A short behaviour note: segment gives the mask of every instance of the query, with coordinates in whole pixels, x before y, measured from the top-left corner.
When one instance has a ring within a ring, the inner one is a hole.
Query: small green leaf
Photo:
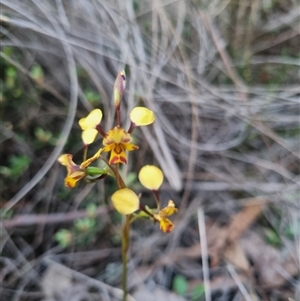
[[[12,174],[11,169],[5,166],[0,166],[0,174],[7,178],[11,177]]]
[[[299,221],[297,225],[297,223],[292,225],[290,225],[286,228],[285,233],[288,238],[293,239],[300,234],[300,223]]]
[[[185,277],[181,275],[176,275],[173,280],[172,286],[174,291],[178,294],[182,296],[187,292],[188,285],[187,281]]]
[[[17,72],[15,68],[13,67],[8,67],[5,72],[7,77],[9,77],[16,78],[17,74]]]
[[[98,177],[102,175],[107,174],[107,169],[104,168],[104,169],[96,167],[90,166],[88,167],[87,168],[87,174],[91,176],[98,176]]]
[[[35,136],[39,142],[45,143],[49,143],[52,138],[52,136],[53,136],[51,132],[43,130],[44,129],[40,128],[41,127],[35,129]]]
[[[204,296],[205,292],[204,285],[200,284],[195,287],[194,288],[192,294],[192,301],[197,301],[199,300]]]
[[[6,77],[5,81],[8,88],[14,88],[16,79],[17,79],[17,73],[16,69],[12,67],[8,67],[5,71],[6,75]]]
[[[15,180],[19,178],[29,166],[31,162],[30,157],[29,159],[26,155],[23,155],[19,156],[13,156],[9,158],[9,162],[10,176]],[[3,173],[6,170],[2,170]]]
[[[33,79],[38,80],[43,80],[44,74],[43,70],[40,65],[34,65],[31,70],[30,73]]]
[[[66,229],[61,229],[55,234],[54,238],[62,248],[63,248],[67,247],[72,241],[73,237],[72,232]]]
[[[108,170],[105,168],[103,169],[96,167],[89,166],[86,170],[87,172],[87,176],[85,177],[85,181],[89,183],[92,183],[98,180],[102,179],[106,177],[108,173]]]
[[[4,54],[5,54],[10,57],[11,57],[12,53],[12,47],[8,46],[6,46],[6,48],[5,46],[3,50]]]
[[[97,207],[94,203],[89,203],[86,209],[87,212],[90,218],[94,218],[96,217]]]
[[[90,89],[88,89],[84,91],[84,93],[88,101],[93,104],[98,104],[100,102],[101,98],[99,94]]]
[[[13,210],[8,210],[6,213],[5,210],[1,208],[0,211],[0,219],[11,219],[13,215]]]
[[[96,224],[95,220],[91,218],[87,217],[85,218],[79,219],[75,221],[75,227],[78,231],[82,232],[86,232],[92,229]]]
[[[265,229],[265,234],[267,242],[272,245],[276,247],[279,247],[281,244],[281,240],[277,233],[274,230],[270,229]]]

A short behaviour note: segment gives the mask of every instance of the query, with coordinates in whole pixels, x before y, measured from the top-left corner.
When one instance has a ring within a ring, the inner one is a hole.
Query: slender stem
[[[121,300],[126,301],[127,301],[127,293],[128,295],[127,288],[127,255],[129,246],[130,226],[131,215],[127,215],[126,218],[125,222],[123,226],[122,233],[122,260],[123,268],[122,279],[123,299]]]
[[[135,122],[134,124],[131,120],[130,126],[127,132],[130,134],[131,134],[136,127]]]
[[[123,180],[119,172],[119,164],[116,165],[116,167],[114,167],[111,165],[109,163],[106,159],[101,156],[100,155],[100,159],[104,161],[110,169],[114,175],[117,181],[117,186],[118,184],[119,189],[126,188],[125,182]]]
[[[107,161],[104,157],[100,156],[100,158],[103,162],[107,163],[106,164],[112,172],[112,173],[115,177],[116,179],[117,177],[117,173],[114,167],[109,164],[108,159]]]
[[[153,194],[157,204],[157,209],[160,210],[160,205],[161,205],[159,197],[158,190],[152,190]]]
[[[147,210],[144,206],[140,204],[139,207],[140,210],[144,212],[151,217],[156,221],[156,219],[152,213]]]
[[[100,135],[104,138],[107,136],[106,132],[102,129],[101,124],[98,124],[96,127],[96,129]]]
[[[116,114],[117,120],[117,124],[120,128],[121,125],[120,118],[121,120],[120,115],[120,106],[119,106],[117,107],[116,108]]]
[[[127,287],[127,255],[129,247],[130,227],[131,220],[133,216],[131,213],[130,215],[126,215],[125,223],[124,223],[122,231],[122,264],[123,266],[122,277],[123,301],[127,301],[127,294],[128,296]],[[117,184],[119,188],[119,189],[126,188],[126,186],[120,174],[119,169],[119,165],[118,163],[114,169],[112,166],[110,166],[116,177]]]
[[[83,154],[83,162],[86,161],[87,157],[87,155],[88,145],[84,145]]]
[[[120,189],[125,188],[126,188],[126,186],[120,174],[119,169],[119,164],[117,164],[116,167],[116,178],[118,186]]]

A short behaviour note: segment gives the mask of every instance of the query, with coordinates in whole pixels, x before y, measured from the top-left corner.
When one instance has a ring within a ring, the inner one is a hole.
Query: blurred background
[[[147,106],[156,113],[154,125],[134,131],[134,140],[141,150],[130,153],[128,165],[123,169],[129,188],[142,193],[145,204],[154,204],[151,195],[141,187],[136,175],[145,162],[162,167],[165,179],[160,195],[164,205],[172,198],[180,210],[173,220],[177,228],[170,234],[160,233],[158,225],[138,220],[133,226],[128,267],[130,300],[142,301],[161,300],[179,301],[300,300],[299,283],[299,243],[300,225],[299,154],[300,136],[299,118],[300,12],[298,0],[256,0],[114,0],[64,0],[1,0],[1,88],[0,97],[1,119],[1,162],[0,166],[1,210],[1,296],[3,301],[115,301],[120,300],[121,267],[120,234],[122,218],[110,208],[110,197],[117,187],[108,179],[92,184],[79,183],[73,190],[64,187],[65,168],[55,162],[60,153],[72,153],[77,164],[82,161],[82,145],[78,120],[95,107],[104,111],[102,125],[107,131],[114,123],[114,114],[112,96],[114,82],[117,72],[124,68],[127,75],[127,86],[122,105],[122,123],[128,127],[128,114],[135,105]],[[101,146],[100,138],[89,150],[90,155]]]

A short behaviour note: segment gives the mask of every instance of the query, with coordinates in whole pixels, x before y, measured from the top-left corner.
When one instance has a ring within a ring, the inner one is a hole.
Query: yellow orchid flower
[[[139,199],[137,195],[131,190],[127,188],[122,188],[124,189],[117,190],[111,197],[114,206],[116,210],[120,213],[125,215],[130,214],[134,212],[139,209]]]
[[[86,176],[86,174],[85,170],[80,168],[80,166],[79,166],[73,162],[72,157],[73,159],[73,155],[69,154],[63,154],[58,158],[58,162],[67,168],[67,175],[65,178],[65,186],[66,186],[70,188],[76,187],[75,186],[78,181]]]
[[[145,126],[151,124],[155,121],[155,116],[153,112],[147,108],[143,107],[134,107],[130,114],[130,120],[137,126]]]
[[[66,167],[67,171],[67,175],[65,178],[65,186],[72,188],[76,185],[78,181],[87,176],[87,173],[86,168],[94,161],[99,158],[100,155],[103,149],[100,149],[94,156],[81,163],[81,165],[80,166],[74,163],[72,159],[73,155],[69,154],[65,154],[61,155],[58,159],[58,162],[62,165]]]
[[[160,223],[160,228],[163,232],[167,233],[171,232],[174,228],[175,227],[174,225],[167,217],[174,214],[174,213],[178,212],[178,210],[175,206],[175,203],[171,200],[169,200],[168,205],[168,206],[162,209],[157,213],[159,214],[154,214],[155,219],[159,221]]]
[[[106,136],[103,140],[103,146],[104,144],[103,152],[111,152],[110,158],[109,160],[109,164],[113,164],[120,163],[127,164],[127,159],[125,151],[127,150],[130,151],[138,149],[138,146],[135,145],[131,143],[132,139],[130,134],[126,132],[123,128],[122,128],[118,126],[108,132]]]
[[[88,145],[94,142],[98,132],[96,128],[100,123],[102,119],[102,111],[99,109],[95,109],[90,112],[88,116],[79,120],[79,125],[81,128],[83,132],[82,133],[82,139],[85,145]]]
[[[147,165],[143,167],[142,167],[138,175],[138,177],[142,185],[148,189],[157,191],[161,185],[163,181],[164,177],[162,172],[158,167],[151,165]]]

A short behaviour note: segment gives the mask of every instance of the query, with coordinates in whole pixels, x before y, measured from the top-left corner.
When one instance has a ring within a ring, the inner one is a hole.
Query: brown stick
[[[85,210],[81,210],[77,211],[64,213],[42,214],[37,214],[17,215],[13,218],[9,220],[3,220],[1,223],[3,227],[7,228],[11,228],[21,226],[30,226],[40,224],[55,224],[59,223],[72,222],[73,220],[86,217],[91,215]],[[102,206],[95,211],[95,216],[104,215],[110,208],[107,206]]]

